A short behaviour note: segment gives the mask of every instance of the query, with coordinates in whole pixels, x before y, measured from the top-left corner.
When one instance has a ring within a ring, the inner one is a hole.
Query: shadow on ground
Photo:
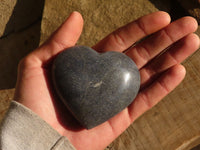
[[[184,16],[188,16],[189,14],[180,4],[177,0],[150,0],[155,6],[157,8],[160,10],[168,12],[171,16],[172,20],[173,21]]]
[[[17,0],[16,4],[14,8],[11,16],[9,20],[6,25],[6,27],[3,34],[0,38],[0,89],[3,89],[14,88],[15,86],[17,74],[17,66],[20,59],[24,57],[28,53],[37,47],[38,47],[40,40],[41,21],[45,0]]]

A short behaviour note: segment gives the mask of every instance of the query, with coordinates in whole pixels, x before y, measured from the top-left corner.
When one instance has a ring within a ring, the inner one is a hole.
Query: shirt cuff
[[[75,149],[71,143],[69,142],[67,138],[62,136],[48,124],[32,111],[21,104],[14,101],[12,101],[8,111],[1,124],[0,135],[0,149],[5,150],[39,150],[37,149],[44,150],[75,150]]]

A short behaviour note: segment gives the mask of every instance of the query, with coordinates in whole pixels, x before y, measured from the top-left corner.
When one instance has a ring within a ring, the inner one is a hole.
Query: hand
[[[185,17],[170,24],[170,18],[168,14],[163,12],[157,12],[147,15],[120,28],[109,35],[92,48],[100,52],[104,52],[112,50],[123,52],[135,61],[140,71],[141,77],[141,90],[133,103],[121,112],[106,122],[90,130],[83,129],[70,114],[63,105],[63,104],[56,100],[56,96],[52,90],[50,73],[52,60],[58,53],[67,48],[75,45],[81,33],[83,25],[83,20],[80,14],[74,11],[69,17],[53,35],[41,46],[24,58],[19,64],[18,79],[16,87],[15,98],[17,101],[29,108],[43,119],[62,135],[66,136],[77,149],[97,150],[103,149],[125,130],[132,122],[146,111],[152,107],[177,86],[183,79],[185,75],[185,69],[180,63],[195,51],[199,46],[199,37],[193,33],[197,28],[197,23],[192,17]],[[135,43],[144,37],[148,37],[132,47],[130,46]]]

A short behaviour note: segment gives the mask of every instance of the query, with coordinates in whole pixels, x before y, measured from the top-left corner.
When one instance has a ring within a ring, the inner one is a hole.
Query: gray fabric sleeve
[[[14,101],[12,101],[9,109],[1,124],[0,133],[0,149],[3,150],[76,150],[68,140],[67,138],[62,136],[49,125],[38,116],[30,110],[22,105]]]

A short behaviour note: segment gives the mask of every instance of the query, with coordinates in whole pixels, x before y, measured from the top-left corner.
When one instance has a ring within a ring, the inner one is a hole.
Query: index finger
[[[140,18],[135,21],[131,22],[128,24],[118,29],[110,34],[93,47],[96,50],[100,52],[111,51],[115,51],[122,52],[128,48],[136,42],[144,37],[153,33],[163,28],[169,24],[170,22],[170,16],[165,12],[159,11],[151,14],[149,14]]]

